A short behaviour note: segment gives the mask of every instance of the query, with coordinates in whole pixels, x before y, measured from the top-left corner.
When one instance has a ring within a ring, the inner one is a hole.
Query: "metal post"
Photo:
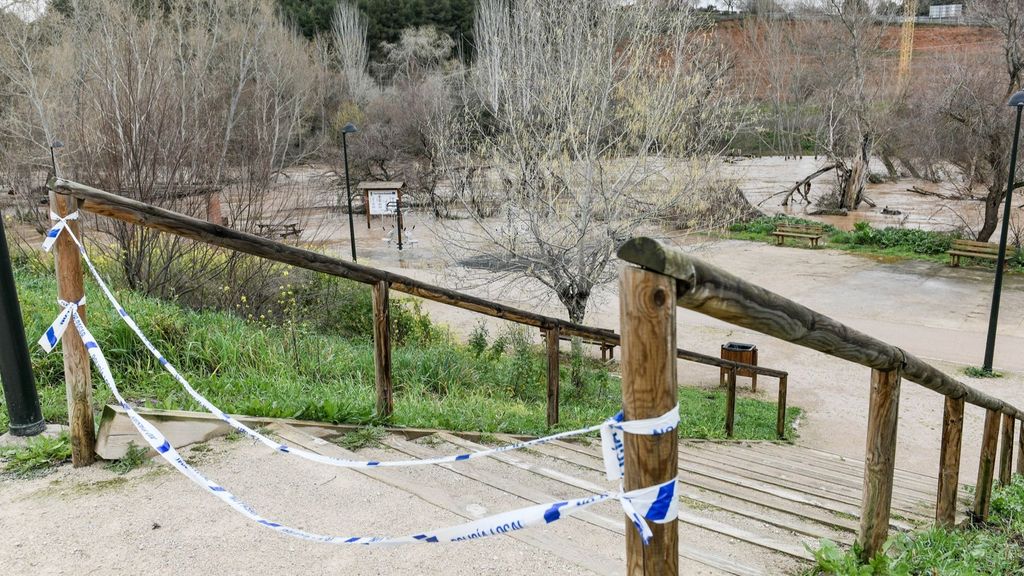
[[[2,212],[0,214],[0,377],[2,377],[4,396],[10,420],[10,433],[15,436],[31,436],[39,434],[47,428],[43,419],[34,380],[10,258],[4,229]]]
[[[1009,169],[1008,184],[1005,201],[997,262],[986,347],[983,365],[983,370],[992,371],[1000,298],[1010,216],[1012,195],[1015,182],[1016,167],[1022,112],[1024,108],[1024,104],[1018,104],[1016,108],[1017,112]]]
[[[401,191],[399,190],[396,197],[396,216],[398,239],[398,248],[400,251],[403,249],[402,238],[402,228],[403,226],[401,210]]]
[[[347,196],[348,214],[350,233],[351,254],[353,262],[357,261],[355,236],[354,232],[353,211],[351,191],[350,187],[349,168],[347,153],[347,130],[342,130],[343,146],[343,150],[345,170],[345,179]]]

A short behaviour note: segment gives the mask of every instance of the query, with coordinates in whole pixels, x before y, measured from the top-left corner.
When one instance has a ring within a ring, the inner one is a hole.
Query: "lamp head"
[[[54,149],[64,148],[64,144],[59,140],[55,140],[51,143],[50,147]]]
[[[1020,90],[1011,96],[1008,105],[1011,107],[1017,107],[1024,106],[1024,90]]]
[[[342,132],[346,134],[350,134],[358,132],[358,130],[355,125],[350,122],[343,127]]]

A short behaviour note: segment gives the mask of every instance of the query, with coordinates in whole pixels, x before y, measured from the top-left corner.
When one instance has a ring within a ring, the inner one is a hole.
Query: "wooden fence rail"
[[[715,318],[871,368],[872,373],[860,531],[858,536],[863,558],[871,558],[882,549],[889,528],[898,410],[899,384],[901,377],[945,395],[947,400],[943,418],[943,437],[936,517],[937,523],[949,525],[955,517],[955,498],[959,467],[964,402],[987,409],[973,513],[978,520],[987,519],[993,479],[998,471],[1001,482],[1008,482],[1012,463],[1014,428],[1024,415],[1018,408],[960,382],[901,349],[866,335],[830,318],[649,238],[636,238],[625,243],[617,253],[621,260],[671,278],[676,282],[677,304]],[[1002,449],[997,463],[997,448],[1001,438]],[[1023,453],[1018,463],[1018,472],[1023,468]],[[780,385],[780,397],[784,397],[784,380]]]
[[[390,272],[325,255],[205,221],[114,194],[65,179],[52,178],[47,185],[60,196],[69,195],[77,199],[79,209],[219,247],[309,270],[360,282],[373,287],[375,318],[374,322],[377,413],[384,418],[390,417],[393,409],[389,333],[387,321],[379,317],[388,307],[378,305],[378,301],[386,301],[388,292],[393,290],[489,316],[537,328],[562,336],[578,337],[611,346],[620,346],[620,336],[615,331],[583,325],[501,304]],[[735,370],[739,369],[780,379],[779,438],[783,437],[785,428],[785,394],[783,390],[788,374],[783,371],[726,360],[679,348],[675,356],[683,360]],[[559,422],[558,338],[546,340],[548,367],[547,393],[548,403],[547,416],[549,426]]]

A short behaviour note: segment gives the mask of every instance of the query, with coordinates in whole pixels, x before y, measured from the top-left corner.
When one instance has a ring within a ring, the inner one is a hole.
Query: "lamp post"
[[[1015,181],[1017,157],[1022,115],[1024,111],[1024,89],[1012,95],[1008,105],[1016,108],[1016,119],[1010,159],[1008,180],[999,246],[989,324],[983,368],[986,372],[992,370],[997,324],[1008,235],[1012,197]]]
[[[55,177],[60,177],[60,176],[57,170],[57,166],[55,158],[55,149],[63,148],[64,144],[59,140],[54,140],[50,145],[51,164],[53,172]]]
[[[353,262],[357,262],[356,247],[354,229],[352,199],[350,185],[348,160],[347,153],[347,134],[355,133],[359,130],[350,122],[342,128],[343,149],[345,169],[345,176],[350,234],[351,253]]]

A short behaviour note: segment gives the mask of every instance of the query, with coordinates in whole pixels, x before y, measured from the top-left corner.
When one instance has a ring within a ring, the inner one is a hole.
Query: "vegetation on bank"
[[[817,565],[804,576],[832,575],[839,576],[898,576],[924,574],[940,574],[944,576],[990,575],[995,576],[1024,575],[1024,477],[1016,476],[1010,485],[994,489],[989,522],[979,526],[965,526],[949,529],[933,527],[922,532],[896,534],[887,543],[885,553],[881,553],[867,565],[858,565],[856,550],[841,550],[835,543],[824,540],[814,554]]]
[[[877,229],[867,222],[856,222],[852,231],[843,231],[831,225],[784,215],[758,217],[747,222],[735,223],[729,227],[729,236],[736,239],[771,242],[775,241],[771,234],[778,224],[811,224],[823,226],[827,247],[874,256],[948,262],[947,252],[955,239],[961,238],[959,234],[908,228],[889,227]],[[1006,250],[1010,269],[1024,273],[1024,252],[1011,246]],[[992,260],[964,259],[967,265],[992,268],[995,264]],[[807,244],[790,240],[792,244],[798,246]]]
[[[281,285],[278,314],[246,309],[242,301],[236,311],[197,311],[121,289],[118,296],[152,341],[201,393],[229,413],[370,425],[383,424],[374,412],[374,374],[370,294],[365,286],[332,278],[320,277]],[[507,433],[542,434],[546,431],[546,359],[524,329],[506,328],[494,336],[478,328],[468,344],[459,343],[446,330],[434,325],[412,300],[398,298],[391,303],[396,339],[393,355],[395,411],[389,425]],[[90,283],[87,321],[110,362],[123,393],[134,403],[151,408],[197,410],[201,409],[160,366]],[[570,384],[569,362],[564,362],[560,429],[571,429],[599,422],[618,411],[621,401],[620,382],[612,367],[592,359],[584,362],[582,385]],[[36,261],[16,265],[16,280],[29,340],[42,333],[56,315],[54,276]],[[721,391],[683,388],[679,391],[683,414],[681,437],[722,438],[725,398]],[[47,355],[33,345],[32,362],[46,421],[67,422],[61,353]],[[770,439],[774,438],[775,404],[743,397],[737,401],[736,437]],[[311,282],[331,284],[331,298],[316,300],[308,297]],[[109,392],[96,377],[96,407],[111,401]],[[7,411],[0,407],[0,431],[7,430]],[[800,409],[788,409],[790,431]]]

